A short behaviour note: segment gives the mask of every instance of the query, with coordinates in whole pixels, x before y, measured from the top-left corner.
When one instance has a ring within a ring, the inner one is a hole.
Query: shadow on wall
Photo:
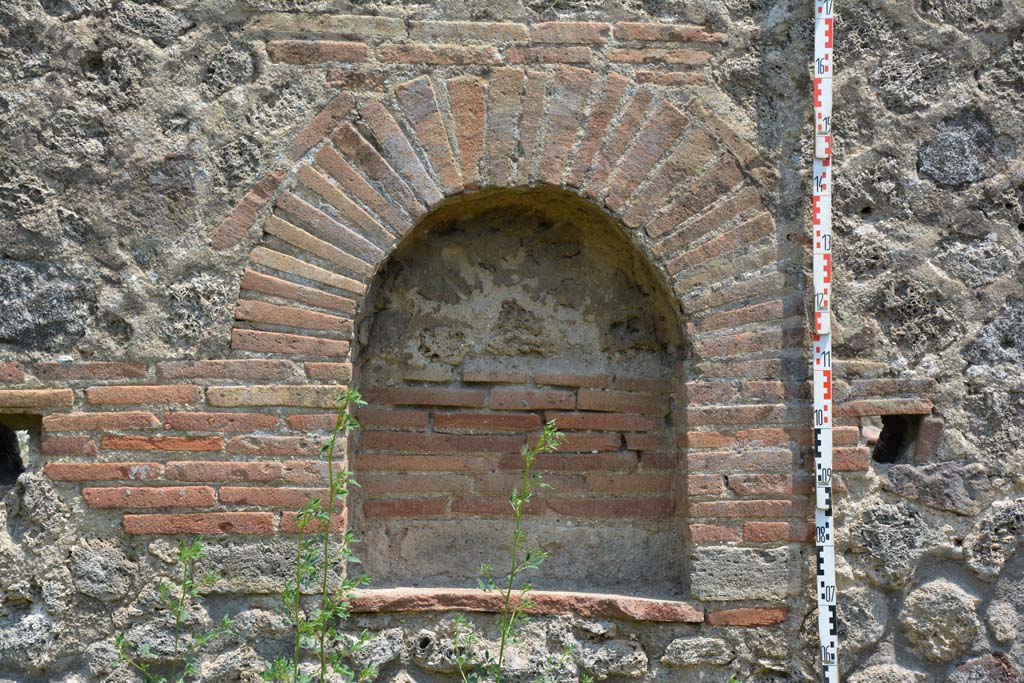
[[[363,539],[364,566],[376,585],[472,586],[479,563],[503,558],[511,526],[508,496],[517,479],[520,446],[553,418],[569,438],[565,451],[540,458],[541,471],[554,490],[541,492],[526,525],[552,556],[535,580],[543,588],[677,596],[684,591],[682,536],[683,497],[676,491],[678,476],[675,427],[681,416],[684,346],[682,323],[664,283],[611,219],[573,195],[551,188],[485,192],[450,201],[424,219],[382,267],[370,289],[363,317],[357,325],[356,379],[370,405],[359,412],[363,428],[352,465],[362,486],[352,497],[353,528]]]

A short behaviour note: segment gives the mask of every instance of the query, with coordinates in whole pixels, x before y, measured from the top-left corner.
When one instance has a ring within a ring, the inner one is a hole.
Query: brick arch
[[[379,94],[338,95],[294,139],[288,150],[289,166],[267,174],[213,232],[212,245],[219,251],[250,243],[252,227],[262,227],[243,278],[231,346],[237,352],[344,360],[349,351],[343,338],[368,283],[387,255],[420,219],[450,196],[477,190],[547,184],[573,192],[602,208],[629,231],[631,240],[672,286],[703,358],[702,332],[732,328],[727,312],[743,301],[779,295],[742,314],[744,324],[793,315],[785,302],[790,290],[778,265],[783,247],[766,201],[774,190],[776,173],[757,152],[695,98],[682,105],[662,88],[638,84],[620,75],[564,66],[546,71],[507,67],[493,69],[487,77],[459,76],[444,80],[421,76]],[[288,300],[285,306],[257,300],[265,296]],[[280,326],[312,331],[312,335],[279,331]]]
[[[573,67],[538,70],[502,67],[482,76],[458,76],[444,80],[421,76],[378,94],[339,95],[295,138],[288,152],[290,165],[265,177],[213,232],[214,249],[252,248],[241,285],[231,343],[233,356],[244,358],[287,358],[303,367],[310,384],[300,398],[283,397],[284,387],[248,387],[246,404],[329,408],[338,386],[351,382],[352,326],[371,280],[390,253],[423,217],[454,195],[498,188],[550,185],[575,194],[609,214],[670,286],[682,314],[692,351],[685,385],[677,390],[686,407],[679,439],[687,454],[683,491],[688,501],[682,528],[695,549],[705,543],[794,541],[806,538],[804,510],[796,491],[808,485],[796,454],[807,445],[801,384],[806,375],[800,345],[806,331],[799,294],[802,279],[788,276],[786,238],[777,233],[769,205],[777,174],[757,152],[696,99],[683,103],[661,88]],[[286,421],[291,430],[317,429],[326,424],[326,416],[293,414]],[[694,597],[711,600],[744,599],[743,589],[728,599],[694,578]],[[696,576],[708,570],[699,553],[687,561]]]

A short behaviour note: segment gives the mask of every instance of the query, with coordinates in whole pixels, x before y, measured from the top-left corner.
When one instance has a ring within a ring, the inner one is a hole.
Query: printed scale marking
[[[819,654],[823,683],[838,683],[838,629],[836,607],[835,547],[835,529],[833,516],[832,473],[833,463],[832,440],[833,415],[832,404],[832,363],[830,317],[832,294],[832,220],[831,203],[833,179],[831,160],[831,132],[833,65],[833,0],[814,0],[814,48],[813,75],[814,137],[812,226],[813,230],[813,303],[814,323],[813,346],[813,416],[816,495],[815,519],[816,570],[815,583],[818,611]]]

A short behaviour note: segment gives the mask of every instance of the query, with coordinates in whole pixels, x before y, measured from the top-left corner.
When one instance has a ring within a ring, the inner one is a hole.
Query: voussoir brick
[[[473,76],[461,76],[446,80],[446,85],[461,173],[466,187],[472,189],[479,187],[481,180],[480,164],[483,157],[485,141],[486,105],[483,79]]]

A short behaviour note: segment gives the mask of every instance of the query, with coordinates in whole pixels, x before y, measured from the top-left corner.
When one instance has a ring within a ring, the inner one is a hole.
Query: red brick
[[[208,535],[227,534],[271,534],[274,530],[274,517],[272,513],[252,512],[217,513],[169,514],[126,514],[123,521],[125,534],[204,534]]]
[[[74,392],[70,389],[22,389],[17,390],[0,390],[0,408],[44,408],[71,407],[74,403]]]
[[[483,64],[499,64],[501,59],[496,49],[490,46],[464,46],[445,44],[434,45],[417,43],[399,44],[386,43],[379,46],[374,50],[377,61],[421,65],[460,65]]]
[[[600,148],[607,129],[630,83],[624,76],[614,73],[608,74],[601,90],[599,98],[586,122],[582,139],[576,152],[573,167],[566,179],[566,184],[577,188],[582,187],[588,170]]]
[[[933,405],[931,401],[924,399],[889,399],[887,400],[875,400],[851,401],[840,403],[834,406],[835,417],[852,417],[917,414],[928,414],[932,411]]]
[[[151,480],[158,479],[162,476],[164,468],[159,463],[136,462],[127,462],[123,463],[49,463],[45,466],[44,473],[53,480],[66,481],[103,481],[132,480]]]
[[[363,389],[363,398],[372,404],[415,405],[486,408],[487,392],[483,390],[469,389],[449,389],[429,387],[376,387]]]
[[[591,170],[587,175],[584,189],[589,197],[598,198],[612,170],[636,135],[642,124],[654,95],[648,90],[644,89],[636,92],[621,116],[615,129],[609,128],[605,136],[605,144],[592,165]]]
[[[743,540],[750,542],[801,542],[813,540],[813,525],[803,522],[774,522],[752,521],[744,523],[743,530]]]
[[[694,518],[737,518],[764,517],[773,518],[791,516],[798,511],[793,503],[787,500],[733,500],[731,501],[711,501],[695,503],[690,506],[690,516]]]
[[[734,435],[717,432],[703,432],[693,431],[687,433],[687,443],[689,448],[719,448],[731,446],[735,441]]]
[[[383,89],[386,81],[386,74],[380,71],[365,71],[363,66],[350,65],[336,68],[328,68],[324,86],[346,92],[363,90],[370,91],[378,91]]]
[[[596,77],[590,70],[567,67],[557,69],[552,83],[547,112],[547,124],[543,148],[539,153],[540,158],[539,179],[553,185],[560,185],[569,165],[569,156],[575,144],[578,133],[585,119],[585,111],[589,93]]]
[[[385,496],[447,494],[463,494],[471,492],[473,480],[469,477],[447,473],[440,474],[420,474],[414,473],[392,474],[361,474],[358,479],[360,494],[370,498]],[[503,490],[506,495],[511,488]]]
[[[299,488],[246,487],[221,486],[219,490],[219,499],[222,504],[233,505],[247,505],[273,507],[301,507],[312,498],[319,497],[323,498],[328,492],[324,489]]]
[[[669,494],[673,488],[673,478],[660,473],[634,473],[626,474],[590,473],[586,474],[586,489],[588,493],[593,493],[623,495],[631,495],[652,493]],[[555,491],[564,491],[564,489],[556,487]]]
[[[736,396],[737,391],[733,385],[721,382],[687,382],[685,387],[687,400],[690,405],[707,404],[718,404],[733,400]]]
[[[521,488],[522,477],[521,473],[500,474],[496,473],[478,474],[474,479],[473,488],[476,493],[485,496],[504,495],[507,502],[509,492],[515,487]],[[584,475],[578,474],[565,475],[557,474],[542,477],[543,482],[552,488],[548,491],[562,493],[583,493],[585,486]],[[623,475],[609,475],[620,479]]]
[[[372,270],[370,263],[355,256],[345,249],[340,248],[329,242],[316,236],[273,214],[264,225],[265,232],[289,244],[314,256],[339,266],[348,273],[360,278],[367,277],[371,274]]]
[[[637,70],[634,75],[637,83],[647,83],[660,86],[667,86],[671,87],[683,85],[692,85],[701,86],[707,84],[707,79],[703,73],[691,71],[673,71],[667,72],[659,70]]]
[[[856,447],[850,448],[833,448],[833,470],[837,472],[852,471],[867,471],[870,467],[871,449],[863,447]]]
[[[103,436],[101,441],[102,449],[107,450],[157,451],[187,451],[196,452],[221,450],[223,443],[221,436],[199,437],[159,436]]]
[[[752,186],[744,185],[737,191],[727,195],[702,214],[688,221],[681,231],[658,240],[651,250],[660,258],[672,255],[688,244],[731,222],[737,217],[764,208],[759,193]],[[679,213],[673,213],[674,205],[669,211],[647,225],[644,230],[652,237],[657,238],[678,226],[680,218]],[[688,218],[696,207],[683,204],[689,210],[683,218]]]
[[[933,416],[927,416],[921,421],[916,438],[913,457],[915,463],[924,463],[929,462],[934,458],[941,441],[942,434],[944,429],[944,422],[942,418]]]
[[[713,475],[689,474],[686,477],[688,495],[694,496],[707,495],[720,495],[725,493],[725,486],[722,476],[717,474]]]
[[[446,83],[447,87],[461,171],[466,188],[479,188],[481,178],[479,165],[483,155],[485,140],[486,108],[483,81],[475,76],[464,76],[449,79]]]
[[[790,472],[794,465],[794,455],[788,449],[774,449],[770,450],[736,452],[728,451],[691,451],[687,453],[688,472],[708,471],[723,474],[730,474],[737,471],[755,472],[759,471],[778,472]]]
[[[523,70],[515,68],[500,68],[494,70],[490,76],[488,88],[487,113],[485,139],[485,175],[490,185],[500,187],[509,186],[513,167],[517,159],[517,138],[524,78]]]
[[[781,294],[790,294],[793,288],[787,284],[785,275],[776,270],[749,279],[727,282],[720,287],[707,292],[700,290],[693,292],[676,290],[683,310],[688,313],[696,313],[700,311],[717,308],[756,297],[761,298]]]
[[[605,199],[606,205],[614,211],[620,211],[654,166],[677,141],[683,133],[689,121],[688,117],[669,103],[662,103],[653,113],[638,134],[634,142],[610,178],[608,193]]]
[[[216,502],[214,491],[211,487],[192,487],[87,487],[82,489],[82,495],[89,507],[96,508],[115,508],[130,509],[153,508],[189,508],[212,507]]]
[[[384,255],[382,250],[362,235],[350,229],[307,201],[291,192],[285,192],[277,198],[277,209],[292,218],[294,223],[310,232],[305,233],[276,215],[271,216],[264,230],[310,251],[363,275],[369,275],[373,265],[380,262]],[[320,244],[305,236],[314,234],[325,243]]]
[[[293,362],[286,360],[268,360],[247,359],[241,360],[177,361],[157,363],[157,376],[168,379],[187,379],[200,378],[245,380],[258,379],[283,379],[295,376],[298,370]]]
[[[113,362],[100,362],[46,363],[36,363],[33,367],[34,374],[40,379],[50,381],[97,380],[109,380],[143,378],[147,376],[148,366],[143,363]]]
[[[547,46],[533,47],[522,47],[516,46],[508,49],[506,58],[510,64],[589,64],[593,58],[593,53],[590,47],[580,46],[558,47]]]
[[[0,382],[11,383],[20,383],[25,381],[25,372],[24,367],[21,363],[15,362],[0,362]]]
[[[724,42],[725,34],[707,32],[704,27],[694,25],[663,23],[633,22],[617,22],[613,33],[618,41],[660,41],[664,42],[673,41],[696,42]]]
[[[774,236],[775,230],[775,222],[768,213],[762,213],[735,228],[677,255],[665,264],[666,270],[673,275],[684,269],[691,268],[712,258],[726,254],[735,254],[749,245]]]
[[[518,452],[524,442],[524,437],[508,435],[427,434],[411,432],[367,431],[360,436],[360,449],[371,450],[423,453],[474,452],[481,453],[497,453]]]
[[[238,481],[254,481],[265,482],[282,480],[282,466],[280,462],[223,462],[173,461],[166,464],[166,476],[167,480],[187,481],[229,482]]]
[[[305,369],[307,376],[312,379],[325,380],[330,380],[338,382],[346,383],[350,381],[352,377],[352,367],[350,363],[318,362],[305,362]]]
[[[369,454],[357,452],[354,458],[354,471],[362,473],[371,472],[488,472],[494,469],[493,456],[437,455],[414,455]]]
[[[800,346],[806,333],[803,328],[780,329],[774,326],[765,326],[755,331],[698,339],[694,341],[694,352],[700,360],[717,357],[725,357],[748,354],[769,353],[776,355],[781,350]]]
[[[397,409],[387,410],[374,408],[366,406],[358,407],[356,414],[362,428],[367,429],[385,428],[390,429],[411,429],[426,430],[428,423],[428,414],[427,410]]]
[[[295,484],[327,484],[329,479],[326,461],[301,461],[294,460],[283,463],[283,478],[285,482]],[[341,473],[345,471],[347,463],[343,462],[335,462],[335,473]]]
[[[334,288],[361,295],[365,290],[365,286],[361,281],[346,277],[294,257],[263,247],[256,247],[250,254],[251,263],[301,277],[328,285]]]
[[[280,526],[281,533],[298,533],[297,520],[297,512],[286,511],[281,513]],[[347,514],[343,512],[335,514],[330,523],[330,531],[335,532],[344,532],[347,528]],[[324,522],[314,525],[312,524],[305,529],[305,533],[314,533],[326,531]]]
[[[696,332],[707,332],[727,328],[738,327],[754,323],[776,320],[784,317],[788,314],[796,314],[795,310],[787,310],[787,304],[785,300],[778,299],[741,308],[708,315],[696,322],[695,326]]]
[[[463,382],[468,383],[496,383],[525,384],[528,380],[526,373],[503,371],[483,370],[481,371],[464,371],[462,378]]]
[[[689,524],[690,540],[695,543],[704,542],[721,542],[738,541],[742,540],[742,532],[741,528],[734,526],[702,524]]]
[[[212,236],[212,247],[220,252],[234,247],[254,225],[258,213],[269,203],[280,184],[287,175],[287,169],[280,169],[269,173],[256,184],[252,190],[247,193],[234,209],[215,229]]]
[[[520,160],[515,176],[511,181],[511,185],[525,185],[529,182],[538,158],[536,152],[543,126],[543,114],[548,85],[551,78],[549,72],[527,71],[526,83],[524,88],[523,107],[520,129]]]
[[[404,234],[412,225],[412,221],[394,204],[376,189],[345,159],[330,146],[325,146],[316,154],[316,164],[325,172],[336,180],[342,190],[349,196],[360,201],[376,215],[395,234]]]
[[[729,488],[740,496],[791,495],[794,491],[794,483],[792,475],[786,474],[732,474],[727,477]]]
[[[76,436],[61,437],[44,435],[41,441],[41,453],[45,456],[80,456],[95,457],[100,453],[94,437]]]
[[[632,471],[636,469],[639,462],[637,453],[619,453],[579,454],[568,453],[542,454],[537,457],[534,467],[535,471],[564,472],[587,472],[595,470],[622,471]],[[502,456],[498,462],[498,469],[505,471],[517,471],[522,469],[522,459],[519,454]]]
[[[653,393],[672,393],[673,389],[673,382],[662,378],[621,376],[616,376],[613,381],[611,387],[615,389]]]
[[[909,378],[907,379],[858,379],[850,382],[851,392],[852,397],[866,397],[900,395],[912,395],[936,392],[937,384],[933,378]]]
[[[333,332],[347,336],[352,333],[352,320],[295,306],[286,306],[248,299],[239,299],[234,313],[235,319],[267,324]]]
[[[788,608],[736,608],[734,609],[720,610],[708,612],[706,616],[706,622],[712,626],[768,626],[784,622],[788,614]]]
[[[667,397],[646,393],[638,393],[610,390],[606,391],[587,389],[581,389],[579,393],[578,406],[580,410],[591,410],[613,412],[633,412],[656,415],[664,415],[668,413],[669,409]]]
[[[413,517],[434,516],[446,514],[447,498],[428,498],[424,499],[367,500],[363,504],[363,513],[366,518],[395,517]]]
[[[531,24],[530,29],[530,36],[533,43],[577,44],[602,44],[607,42],[611,31],[610,24],[599,22],[554,21]]]
[[[350,93],[343,92],[333,98],[292,141],[287,153],[289,159],[295,161],[302,157],[307,151],[330,134],[349,113],[354,105],[354,99]],[[361,44],[332,43],[318,42],[317,45],[323,45],[327,48],[319,51],[320,57],[337,58],[341,61],[364,61],[367,53],[366,46]],[[318,50],[304,50],[299,41],[290,41],[298,50],[293,49],[292,53],[303,52],[315,61],[324,61],[316,58]],[[360,58],[345,59],[342,55],[346,45],[354,46],[354,52],[361,53]],[[268,53],[274,44],[273,42],[268,45]]]
[[[462,44],[470,42],[497,43],[511,41],[522,42],[528,39],[529,35],[526,25],[508,22],[472,21],[411,21],[408,36],[413,40],[437,42],[450,42],[456,44]]]
[[[372,180],[377,182],[414,220],[424,213],[425,207],[390,165],[370,143],[350,124],[340,126],[331,139],[339,149],[349,157],[356,166]]]
[[[257,436],[249,435],[232,437],[228,440],[225,448],[228,453],[253,456],[315,456],[319,453],[320,441],[305,437],[285,436]]]
[[[577,387],[598,388],[604,388],[609,386],[610,378],[606,375],[583,375],[567,373],[538,373],[535,378],[535,382],[540,385]]]
[[[272,40],[267,43],[267,51],[272,61],[294,64],[314,64],[326,62],[365,62],[368,57],[368,48],[365,43],[342,41],[314,40]]]
[[[331,206],[345,223],[353,228],[352,233],[376,244],[391,245],[394,241],[394,233],[386,228],[322,174],[309,166],[303,165],[298,170],[296,175],[302,188],[316,195]],[[364,246],[359,252],[369,258],[380,258],[375,251]]]
[[[620,48],[607,50],[606,55],[609,62],[616,63],[645,64],[653,63],[678,64],[689,66],[703,66],[710,60],[711,54],[705,50],[682,49],[647,48]]]
[[[444,193],[449,194],[462,189],[462,180],[437,103],[436,94],[429,78],[424,75],[418,78],[396,86],[395,93],[404,112],[415,133],[416,138],[439,182]]]
[[[612,433],[586,434],[573,432],[566,435],[565,441],[557,448],[557,452],[587,452],[612,452],[621,450],[622,439],[620,435]],[[627,448],[635,449],[634,447],[627,444]]]
[[[136,386],[114,386],[90,387],[85,390],[86,402],[92,404],[129,405],[134,404],[183,404],[199,402],[199,387],[192,385],[138,385]]]
[[[544,390],[527,390],[500,388],[494,388],[491,393],[490,405],[492,409],[507,410],[534,410],[555,409],[570,410],[575,407],[576,399],[575,394],[570,391]]]
[[[777,423],[786,421],[789,417],[789,412],[786,405],[782,404],[723,406],[691,407],[687,409],[687,415],[688,423],[693,426],[710,425],[745,425],[763,423]]]
[[[542,422],[539,415],[518,413],[487,413],[456,412],[452,413],[434,413],[434,428],[436,432],[455,433],[483,433],[531,431],[541,428]]]
[[[119,430],[135,430],[158,429],[161,423],[154,413],[138,411],[120,412],[70,413],[48,415],[43,418],[42,423],[44,432]]]
[[[319,408],[336,408],[339,393],[347,388],[341,385],[251,385],[249,386],[216,386],[207,388],[207,402],[212,406],[228,407],[251,406],[285,406]]]
[[[430,177],[404,133],[389,111],[380,101],[362,96],[359,100],[359,112],[362,121],[372,133],[376,141],[390,162],[392,167],[428,206],[434,205],[443,198],[442,192]]]
[[[564,516],[590,518],[626,518],[630,517],[649,518],[661,518],[673,516],[674,504],[672,498],[652,498],[614,499],[604,498],[600,500],[563,498],[546,499],[548,507],[556,513]]]
[[[452,501],[451,512],[460,514],[483,515],[498,515],[509,516],[514,513],[507,495],[499,497],[483,497],[459,498]],[[532,515],[544,514],[545,504],[543,500],[535,499],[524,505],[524,513]]]
[[[662,451],[672,448],[672,439],[670,434],[663,432],[655,432],[651,433],[629,433],[625,434],[625,438],[626,448],[630,450],[649,451]]]
[[[276,429],[278,422],[278,416],[260,413],[240,413],[172,412],[165,415],[165,428],[170,430],[193,431],[241,432]]]
[[[558,428],[562,430],[582,430],[628,432],[642,432],[665,428],[664,420],[656,417],[634,413],[572,412],[545,412],[545,420],[556,420]]]

